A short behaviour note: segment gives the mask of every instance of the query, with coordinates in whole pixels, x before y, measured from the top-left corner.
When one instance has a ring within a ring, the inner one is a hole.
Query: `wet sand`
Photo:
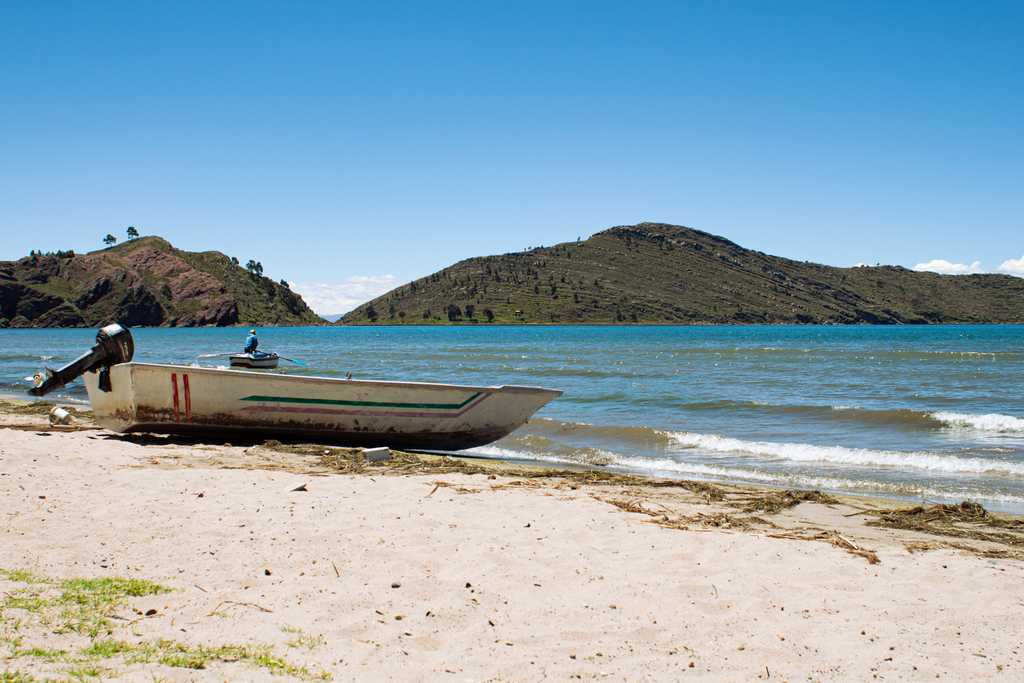
[[[40,679],[86,672],[118,680],[554,680],[965,680],[1019,680],[1024,674],[1024,566],[1020,528],[999,518],[949,524],[944,535],[868,524],[885,518],[872,502],[695,483],[664,484],[630,477],[546,472],[494,463],[399,454],[387,463],[364,463],[355,451],[309,446],[195,444],[156,437],[123,437],[99,430],[48,430],[44,415],[6,412],[0,420],[0,595],[4,595],[0,670]],[[110,603],[95,634],[60,628],[66,615],[11,596],[56,597],[71,577],[147,579],[171,590]],[[266,658],[243,656],[225,646],[265,647]],[[191,660],[161,655],[178,647],[205,655]]]

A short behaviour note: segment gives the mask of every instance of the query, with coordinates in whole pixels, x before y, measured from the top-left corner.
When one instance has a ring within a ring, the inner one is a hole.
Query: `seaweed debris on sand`
[[[872,517],[866,524],[870,526],[919,532],[935,536],[980,541],[986,545],[969,546],[962,543],[918,542],[909,549],[924,550],[934,547],[948,547],[977,552],[985,555],[1024,558],[1024,519],[1003,517],[992,514],[977,502],[964,501],[958,504],[940,504],[894,509],[873,510],[866,512]]]

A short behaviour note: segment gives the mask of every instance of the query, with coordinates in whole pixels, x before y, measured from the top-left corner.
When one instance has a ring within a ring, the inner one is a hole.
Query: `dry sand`
[[[64,432],[36,428],[40,416],[6,415],[0,419],[0,566],[1,618],[0,681],[99,676],[123,680],[269,680],[274,679],[512,681],[591,679],[626,680],[1024,680],[1024,568],[1014,527],[959,525],[968,537],[988,532],[990,542],[868,526],[863,502],[804,502],[778,512],[741,510],[788,502],[776,496],[730,487],[661,487],[628,478],[540,477],[498,465],[471,475],[436,459],[407,458],[402,465],[361,466],[346,451],[190,444],[155,438],[125,438],[99,430]],[[148,579],[172,590],[107,604],[92,635],[66,629],[67,605],[56,599],[74,577]],[[13,570],[25,570],[46,580],[36,583]],[[224,645],[252,646],[249,650],[212,649]]]

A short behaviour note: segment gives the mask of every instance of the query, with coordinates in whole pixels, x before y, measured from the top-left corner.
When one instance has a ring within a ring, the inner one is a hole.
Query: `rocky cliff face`
[[[286,287],[267,278],[253,275],[220,252],[193,253],[179,250],[159,237],[144,237],[111,248],[82,255],[67,254],[31,256],[12,262],[0,262],[0,326],[35,327],[95,326],[116,320],[130,326],[190,326],[250,324],[264,325],[309,324],[321,322],[300,297]]]
[[[839,268],[791,260],[746,249],[722,237],[680,226],[647,223],[610,228],[585,240],[522,252],[469,259],[400,287],[350,312],[340,323],[556,322],[747,323],[877,323],[1024,322],[1024,279],[1003,275],[944,276],[896,267]]]

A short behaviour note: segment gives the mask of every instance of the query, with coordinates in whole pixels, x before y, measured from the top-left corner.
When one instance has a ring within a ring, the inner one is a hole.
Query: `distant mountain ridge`
[[[891,266],[843,268],[796,261],[746,249],[726,239],[688,227],[654,223],[612,227],[592,235],[589,239],[521,252],[467,259],[382,295],[345,315],[337,324],[494,322],[499,323],[875,323],[1024,322],[1024,279],[994,274],[948,276]]]
[[[16,261],[0,262],[0,327],[61,327],[90,326],[116,321],[132,326],[198,326],[310,324],[323,322],[298,295],[283,285],[249,271],[218,251],[190,252],[177,249],[161,237],[147,236],[86,254],[64,253],[28,256]]]

